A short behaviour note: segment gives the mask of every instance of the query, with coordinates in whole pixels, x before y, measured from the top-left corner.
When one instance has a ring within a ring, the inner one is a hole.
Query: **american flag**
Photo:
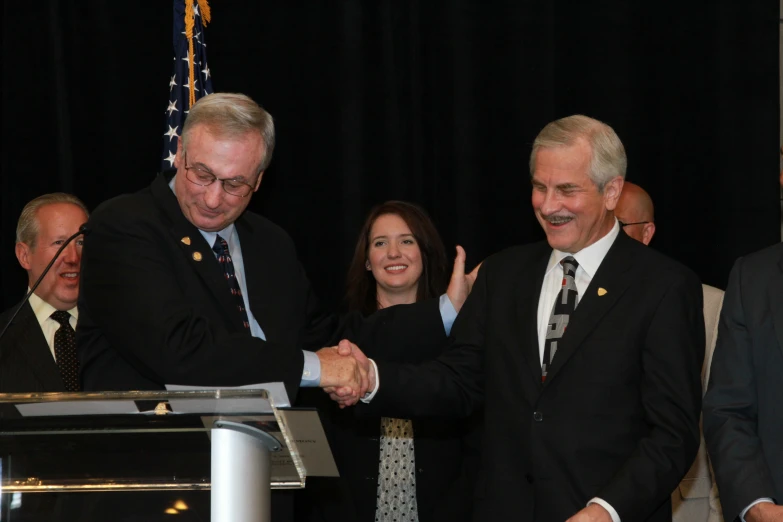
[[[174,61],[173,74],[169,80],[170,95],[167,109],[162,160],[162,170],[170,169],[173,165],[179,137],[190,106],[202,97],[213,92],[211,73],[208,66],[204,33],[204,27],[210,22],[210,9],[207,0],[173,0],[173,29]]]

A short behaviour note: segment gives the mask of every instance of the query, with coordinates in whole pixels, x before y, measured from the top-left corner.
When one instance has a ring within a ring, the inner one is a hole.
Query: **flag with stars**
[[[212,86],[211,73],[208,67],[204,34],[204,28],[209,22],[211,18],[210,8],[207,0],[173,0],[174,19],[173,24],[174,60],[173,74],[169,80],[170,95],[166,115],[162,161],[163,170],[172,168],[182,127],[190,107],[200,98],[214,92]]]

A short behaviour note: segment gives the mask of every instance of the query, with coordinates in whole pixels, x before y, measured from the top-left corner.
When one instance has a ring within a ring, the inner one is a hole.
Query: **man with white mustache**
[[[77,300],[79,293],[82,238],[78,237],[66,247],[30,298],[22,307],[0,340],[0,393],[78,391],[78,368],[74,340],[74,331],[78,317]],[[25,206],[18,221],[15,251],[19,263],[28,272],[28,287],[32,287],[65,240],[78,231],[88,218],[87,207],[75,196],[63,193],[53,193],[38,197]],[[0,315],[0,331],[7,325],[18,305]]]
[[[535,139],[530,159],[533,210],[547,236],[547,241],[510,248],[485,260],[472,291],[452,328],[452,346],[434,362],[416,366],[376,361],[377,373],[371,372],[372,395],[363,399],[358,413],[400,417],[465,416],[484,407],[483,453],[475,498],[474,521],[513,520],[528,522],[671,522],[672,514],[670,496],[693,461],[699,444],[700,376],[705,343],[701,283],[689,269],[623,234],[613,213],[623,186],[627,162],[624,147],[612,128],[601,122],[578,114],[548,124]],[[355,401],[333,392],[331,396],[347,405]]]

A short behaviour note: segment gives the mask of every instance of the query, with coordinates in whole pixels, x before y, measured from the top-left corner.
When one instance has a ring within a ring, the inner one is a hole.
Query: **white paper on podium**
[[[290,435],[294,442],[305,469],[307,476],[339,477],[339,473],[317,411],[305,409],[297,410],[279,410]]]
[[[22,416],[26,417],[49,416],[105,415],[112,414],[117,414],[140,413],[134,401],[62,401],[60,402],[47,402],[37,403],[17,404],[16,407]]]
[[[265,413],[272,413],[270,402],[276,407],[291,407],[283,382],[275,382],[248,385],[236,387],[202,386],[166,385],[167,391],[194,390],[237,389],[262,389],[268,392],[269,400],[259,398],[253,399],[191,399],[169,400],[169,404],[175,413],[205,413],[209,412],[220,413],[246,413],[250,412]]]

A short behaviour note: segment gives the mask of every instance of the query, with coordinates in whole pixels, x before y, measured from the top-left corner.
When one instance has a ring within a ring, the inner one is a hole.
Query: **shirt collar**
[[[579,265],[591,279],[594,276],[603,260],[620,232],[620,225],[615,217],[613,228],[605,236],[574,254],[572,254],[553,249],[546,271],[547,274],[556,267],[559,267],[561,261],[566,257],[573,256]]]
[[[235,251],[236,245],[235,230],[234,223],[231,223],[225,228],[217,232],[209,232],[199,229],[198,230],[210,246],[213,247],[215,243],[217,235],[219,235],[228,242],[229,251]],[[177,174],[175,172],[168,184],[173,193],[176,195],[175,183]]]
[[[57,309],[34,293],[29,297],[29,303],[34,313],[39,324],[42,325]],[[78,321],[78,308],[75,306],[67,311]]]

